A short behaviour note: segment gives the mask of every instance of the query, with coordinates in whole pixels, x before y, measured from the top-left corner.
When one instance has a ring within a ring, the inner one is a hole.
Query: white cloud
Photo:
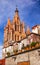
[[[0,46],[1,50],[3,47],[1,44]]]
[[[3,46],[1,44],[0,46],[0,59],[2,59],[2,50]]]
[[[14,13],[14,10],[15,10],[15,6],[18,5],[18,8],[21,10],[22,10],[24,7],[29,7],[36,3],[31,0],[0,0],[0,25],[2,25],[3,24],[4,25],[5,24],[5,19],[7,19],[8,17],[11,17],[11,19]],[[4,20],[4,21],[3,21]],[[3,23],[4,23],[4,24]]]

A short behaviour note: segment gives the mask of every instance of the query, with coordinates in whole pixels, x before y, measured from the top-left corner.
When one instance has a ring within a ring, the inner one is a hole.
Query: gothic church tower
[[[4,29],[4,47],[5,47],[9,46],[9,42],[13,42],[12,41],[14,42],[19,41],[24,38],[26,37],[25,29],[24,26],[25,28],[24,22],[21,22],[19,16],[19,12],[17,8],[16,8],[14,17],[12,23],[11,22],[9,18],[8,17],[8,22],[5,28]]]

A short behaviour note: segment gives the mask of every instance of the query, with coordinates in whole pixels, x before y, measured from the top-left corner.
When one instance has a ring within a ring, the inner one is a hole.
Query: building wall
[[[39,50],[34,50],[36,51],[33,51],[29,53],[30,55],[30,65],[40,65],[40,52],[37,51]]]
[[[28,37],[29,43],[34,42],[40,42],[40,35],[38,35],[34,33],[30,34]]]
[[[8,58],[6,58],[6,60],[5,65],[17,65],[17,63],[25,62],[30,61],[30,64],[28,65],[40,65],[40,49],[36,49],[38,50],[33,50],[29,52],[25,52],[25,53],[13,56],[12,56]]]
[[[11,55],[15,53],[15,51],[21,52],[20,51],[22,50],[23,46],[26,47],[28,46],[26,45],[29,45],[33,42],[38,42],[36,43],[40,42],[40,36],[36,34],[30,33],[32,34],[28,35],[28,37],[18,42],[14,42],[14,43],[11,42],[10,44],[12,44],[12,46],[10,45],[8,47],[8,43],[9,42],[5,43],[5,48],[3,48],[3,53],[2,51],[3,58],[5,58],[7,54],[8,51]],[[6,46],[7,46],[7,47],[6,48]],[[10,52],[10,50],[11,50],[11,51]]]
[[[1,59],[0,61],[0,65],[5,65],[5,59]]]
[[[32,32],[38,34],[38,28],[34,28],[36,29],[32,29]]]
[[[32,27],[32,32],[38,34],[40,34],[40,25],[35,25],[37,26]]]

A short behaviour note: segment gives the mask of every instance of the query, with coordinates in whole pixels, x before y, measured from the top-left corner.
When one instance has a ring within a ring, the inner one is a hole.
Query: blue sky
[[[4,28],[7,23],[8,17],[9,17],[12,22],[12,18],[13,19],[16,7],[17,4],[17,6],[19,11],[19,15],[22,22],[23,20],[25,24],[26,25],[30,26],[30,28],[35,25],[38,24],[40,24],[40,0],[0,0],[0,59],[2,57],[1,53],[2,55],[2,48],[3,42]]]

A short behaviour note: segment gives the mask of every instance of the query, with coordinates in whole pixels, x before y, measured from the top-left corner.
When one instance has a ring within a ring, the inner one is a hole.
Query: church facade
[[[21,22],[19,16],[18,9],[16,7],[14,18],[11,24],[10,18],[9,20],[8,18],[8,22],[5,28],[4,29],[4,47],[8,46],[8,42],[13,41],[13,42],[18,41],[19,41],[24,38],[26,37],[25,28],[24,22]]]
[[[10,21],[10,19],[8,18],[8,22],[7,22],[7,25],[5,26],[5,28],[4,28],[4,43],[3,43],[3,50],[2,50],[2,55],[4,60],[5,59],[5,65],[39,65],[40,64],[40,34],[37,34],[32,32],[30,32],[30,28],[28,27],[26,31],[24,22],[22,22],[20,21],[19,12],[17,8],[16,9],[15,11],[14,19],[12,20],[12,22]],[[37,61],[38,61],[38,64]],[[36,59],[36,58],[38,58]],[[10,62],[10,61],[12,61]],[[36,55],[37,55],[37,56]],[[33,59],[34,59],[34,60]],[[36,60],[36,61],[35,60]],[[38,60],[39,60],[39,61]]]

